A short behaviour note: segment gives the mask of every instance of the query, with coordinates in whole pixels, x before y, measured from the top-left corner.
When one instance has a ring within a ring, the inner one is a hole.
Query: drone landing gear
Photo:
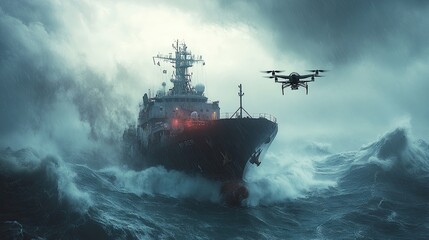
[[[308,96],[308,84],[306,83],[301,83],[303,82],[299,83],[295,85],[294,85],[290,83],[282,83],[282,95],[284,95],[284,89],[290,86],[292,90],[296,90],[300,87],[304,87],[306,89],[306,93]]]
[[[282,83],[282,95],[284,95],[284,90],[287,86],[288,87],[292,85],[288,83]]]

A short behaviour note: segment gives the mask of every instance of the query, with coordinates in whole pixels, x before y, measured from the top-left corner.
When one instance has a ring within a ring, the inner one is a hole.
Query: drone
[[[276,83],[282,83],[282,95],[284,95],[284,90],[285,88],[290,86],[292,90],[296,90],[300,87],[304,87],[306,89],[306,93],[308,96],[308,82],[312,82],[314,81],[316,77],[322,77],[324,76],[318,74],[321,73],[326,72],[329,70],[324,70],[317,69],[313,70],[306,70],[313,73],[309,74],[301,75],[299,73],[295,72],[293,72],[288,75],[277,75],[277,73],[280,73],[285,71],[276,70],[260,71],[263,73],[272,74],[269,76],[264,76],[267,78],[274,78]],[[302,79],[307,79],[310,78],[309,80],[304,80]],[[287,79],[285,80],[278,80],[280,79]]]

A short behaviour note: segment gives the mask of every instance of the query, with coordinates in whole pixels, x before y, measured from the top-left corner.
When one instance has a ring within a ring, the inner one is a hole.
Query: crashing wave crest
[[[311,154],[307,155],[304,153],[279,157],[272,155],[266,157],[263,168],[250,170],[247,175],[247,184],[251,194],[246,204],[252,206],[263,204],[273,204],[304,197],[316,192],[338,187],[339,183],[352,189],[362,186],[372,185],[376,181],[383,181],[388,185],[393,185],[406,189],[414,189],[413,193],[419,195],[429,190],[426,184],[429,179],[429,145],[422,140],[414,141],[407,128],[399,127],[381,137],[376,141],[363,147],[358,151],[335,154],[319,159]],[[398,182],[403,185],[398,186]]]
[[[10,194],[1,195],[6,196],[5,201],[10,204],[17,205],[17,201],[26,201],[26,197],[40,201],[42,205],[46,198],[52,200],[52,204],[58,205],[65,204],[70,205],[74,211],[86,211],[92,205],[91,200],[88,194],[78,189],[74,182],[75,173],[59,158],[52,156],[40,157],[36,151],[32,149],[22,149],[17,151],[7,148],[0,152],[0,175],[2,182],[2,191],[15,192],[20,192],[16,189],[21,189],[21,192],[15,196]],[[6,208],[12,207],[5,205]]]

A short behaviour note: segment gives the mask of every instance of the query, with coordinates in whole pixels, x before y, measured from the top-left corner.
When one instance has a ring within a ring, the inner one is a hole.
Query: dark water
[[[228,208],[219,201],[219,183],[158,168],[153,168],[138,172],[119,167],[91,168],[81,164],[74,164],[72,159],[65,160],[58,156],[41,156],[33,149],[12,150],[8,148],[0,151],[0,239],[287,239],[429,239],[429,145],[425,142],[412,140],[405,129],[396,129],[376,141],[356,151],[336,154],[293,153],[286,155],[269,155],[259,168],[249,167],[246,180],[251,194],[243,208]]]

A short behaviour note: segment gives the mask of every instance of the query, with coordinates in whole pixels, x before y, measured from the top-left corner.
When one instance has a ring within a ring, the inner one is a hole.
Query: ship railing
[[[249,115],[251,116],[249,117],[254,118],[264,118],[268,120],[276,123],[277,121],[276,117],[273,116],[273,115],[265,113],[253,113]],[[222,113],[220,116],[221,119],[226,119],[230,118],[235,114],[233,113],[225,112],[227,113]],[[247,113],[245,116],[243,113],[243,117],[248,117]],[[235,118],[239,117],[238,116],[237,113],[234,117]]]

